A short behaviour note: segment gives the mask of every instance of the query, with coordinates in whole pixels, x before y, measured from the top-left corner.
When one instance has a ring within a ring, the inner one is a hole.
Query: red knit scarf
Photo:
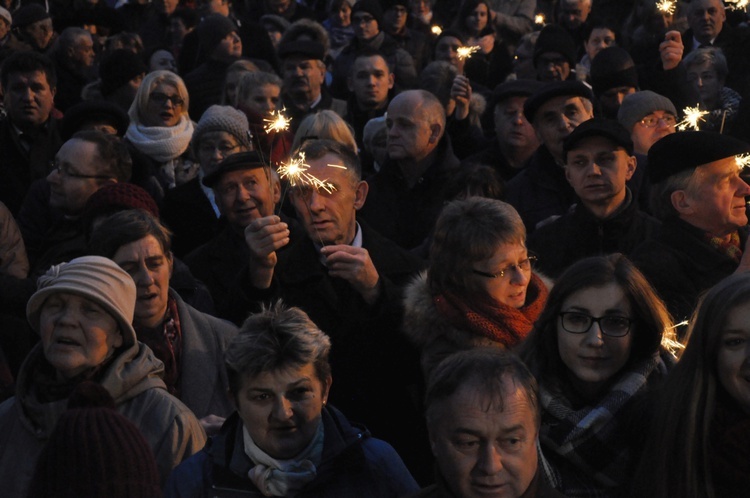
[[[728,240],[725,240],[707,233],[705,235],[707,241],[710,245],[721,253],[733,259],[734,261],[739,262],[742,256],[742,251],[740,247],[740,239],[739,234],[736,230],[730,236]]]
[[[527,336],[544,307],[548,295],[548,291],[545,285],[538,276],[533,273],[527,291],[526,304],[518,309],[499,303],[488,296],[476,297],[468,301],[464,298],[455,294],[448,292],[432,297],[439,313],[446,318],[451,325],[488,338],[510,349]]]

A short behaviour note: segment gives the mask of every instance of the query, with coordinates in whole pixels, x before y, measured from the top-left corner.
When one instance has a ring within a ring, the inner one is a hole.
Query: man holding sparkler
[[[651,186],[651,211],[663,224],[657,237],[641,244],[632,255],[634,261],[662,297],[676,322],[688,319],[694,310],[700,294],[731,273],[750,269],[750,251],[745,251],[748,232],[745,196],[750,196],[750,186],[740,178],[750,147],[747,143],[714,132],[686,131],[668,135],[655,143],[648,152],[648,175]]]
[[[261,305],[282,298],[287,304],[303,308],[317,325],[329,333],[333,345],[331,361],[338,388],[332,391],[331,403],[352,415],[352,419],[365,423],[375,436],[381,437],[412,458],[407,464],[412,471],[428,460],[421,457],[429,455],[420,414],[412,395],[421,375],[417,353],[400,332],[401,314],[401,287],[423,267],[421,261],[383,237],[358,218],[357,213],[367,198],[368,184],[361,180],[358,157],[346,147],[329,140],[312,140],[304,143],[294,165],[282,165],[280,175],[290,182],[290,199],[307,236],[296,236],[279,217],[271,214],[252,221],[244,231],[250,254],[247,270],[241,273],[242,291],[239,296],[245,300],[245,313],[259,309]]]

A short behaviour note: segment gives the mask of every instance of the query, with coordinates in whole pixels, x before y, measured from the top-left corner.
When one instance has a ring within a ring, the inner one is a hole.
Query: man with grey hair
[[[65,112],[68,108],[82,100],[81,93],[84,86],[96,78],[94,67],[95,56],[93,39],[88,31],[77,27],[69,27],[64,29],[55,43],[52,52],[57,78],[57,92],[55,96],[55,106],[61,111]]]
[[[418,435],[411,427],[419,426],[420,414],[410,393],[421,377],[417,353],[400,332],[402,287],[423,267],[421,261],[375,231],[356,215],[367,199],[368,183],[361,180],[358,157],[348,147],[329,140],[310,140],[302,145],[301,152],[305,154],[306,173],[326,182],[325,187],[302,182],[291,188],[289,199],[304,230],[304,235],[295,234],[280,217],[272,213],[251,222],[244,233],[250,254],[246,269],[238,275],[242,288],[235,297],[242,301],[235,307],[246,312],[279,298],[306,311],[315,322],[330,334],[334,352],[331,361],[338,388],[333,392],[333,402],[354,419],[366,423],[371,430],[390,442],[402,453],[408,453],[416,465],[420,464]]]
[[[389,104],[386,116],[388,158],[379,171],[368,180],[370,201],[361,214],[376,230],[406,249],[412,249],[422,244],[429,234],[446,199],[446,187],[458,169],[459,162],[453,152],[449,137],[445,134],[446,120],[444,108],[434,95],[424,90],[410,90],[398,94]]]
[[[474,349],[457,353],[445,359],[433,372],[428,382],[425,406],[430,443],[437,466],[438,482],[416,494],[413,498],[472,498],[478,496],[500,496],[514,498],[553,498],[563,496],[551,488],[543,472],[537,447],[541,417],[536,381],[523,363],[513,353],[496,349]]]
[[[658,236],[645,242],[630,256],[664,300],[672,317],[678,322],[689,319],[701,293],[735,271],[746,271],[750,266],[750,253],[747,249],[748,221],[745,198],[750,195],[750,186],[740,178],[741,164],[738,158],[750,152],[750,147],[747,143],[714,132],[688,131],[668,135],[654,144],[648,154],[652,214],[663,222]]]

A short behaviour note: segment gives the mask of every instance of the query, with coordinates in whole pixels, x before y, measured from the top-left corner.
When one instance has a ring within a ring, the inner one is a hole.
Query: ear
[[[630,180],[634,174],[637,167],[637,160],[635,156],[630,156],[628,159],[626,174],[626,180]]]
[[[395,83],[395,77],[394,73],[390,72],[388,78],[388,88],[391,89],[394,87]]]
[[[272,199],[273,197],[274,206],[280,202],[281,196],[281,190],[280,181],[275,177],[271,179]]]
[[[692,205],[692,198],[686,190],[676,190],[670,195],[670,199],[673,206],[676,211],[681,215],[687,215],[694,214],[695,211]]]
[[[329,375],[325,380],[322,387],[322,402],[324,406],[327,402],[330,391],[330,390],[332,383],[332,377]]]
[[[369,184],[365,181],[359,181],[355,189],[355,197],[354,206],[355,210],[361,209],[365,203],[367,195],[369,191]]]
[[[443,127],[438,123],[434,123],[430,126],[431,134],[429,139],[429,143],[433,144],[438,142],[442,135]]]

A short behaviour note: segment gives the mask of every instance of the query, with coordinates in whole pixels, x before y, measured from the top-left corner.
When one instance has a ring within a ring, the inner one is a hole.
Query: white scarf
[[[186,151],[192,138],[194,128],[191,120],[183,116],[177,124],[171,127],[147,126],[133,122],[129,126],[125,136],[138,150],[158,162],[163,163],[175,159]]]
[[[268,455],[255,444],[246,427],[243,426],[244,452],[256,465],[248,471],[248,476],[264,496],[293,496],[308,483],[315,479],[317,470],[315,465],[319,465],[322,457],[324,434],[323,425],[321,420],[315,435],[309,445],[295,458],[286,460],[277,460]]]

